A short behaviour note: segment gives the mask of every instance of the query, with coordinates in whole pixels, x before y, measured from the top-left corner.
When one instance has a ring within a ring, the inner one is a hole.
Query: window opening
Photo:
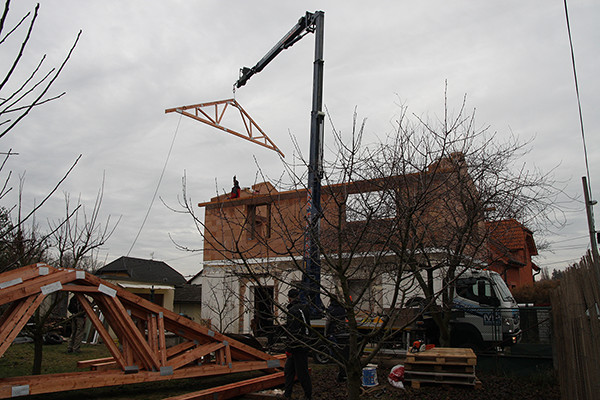
[[[373,191],[367,192],[349,194],[346,201],[346,222],[352,222],[365,221],[369,219],[390,219],[396,217],[396,207],[394,195],[393,191]]]

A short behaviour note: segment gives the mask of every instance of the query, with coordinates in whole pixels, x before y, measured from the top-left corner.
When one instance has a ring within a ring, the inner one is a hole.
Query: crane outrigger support
[[[216,101],[167,109],[166,108],[165,113],[169,113],[176,112],[188,117],[204,123],[221,130],[275,151],[283,157],[286,157],[282,152],[234,98]],[[234,107],[239,111],[245,131],[245,133],[241,133],[236,130],[228,128],[222,125],[223,118],[228,107]]]

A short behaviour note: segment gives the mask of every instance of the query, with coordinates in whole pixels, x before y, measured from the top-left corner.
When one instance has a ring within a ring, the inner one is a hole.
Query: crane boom
[[[240,70],[240,77],[233,86],[239,88],[245,85],[254,74],[259,72],[280,53],[294,44],[308,33],[315,33],[315,54],[313,66],[313,85],[311,119],[308,176],[308,183],[307,228],[305,234],[305,243],[304,256],[305,268],[301,293],[301,298],[309,304],[314,318],[321,315],[324,307],[320,297],[320,285],[321,265],[319,245],[321,210],[320,204],[323,152],[323,132],[324,114],[322,110],[323,90],[323,77],[324,11],[317,11],[313,13],[307,12],[289,32],[252,68],[244,67]]]
[[[300,18],[295,26],[264,56],[252,68],[244,67],[240,69],[240,76],[234,85],[234,87],[239,88],[245,85],[250,78],[256,73],[260,72],[280,53],[284,50],[290,47],[305,36],[305,35],[314,31],[318,12],[314,13],[306,12],[306,15]]]

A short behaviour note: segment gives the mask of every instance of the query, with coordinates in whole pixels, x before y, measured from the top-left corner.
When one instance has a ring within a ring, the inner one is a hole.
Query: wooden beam
[[[114,357],[105,357],[103,358],[94,359],[86,360],[82,360],[77,362],[77,368],[87,368],[94,364],[110,362],[114,362]]]
[[[175,112],[211,126],[236,136],[275,151],[283,157],[286,157],[281,151],[259,126],[241,106],[235,99],[222,100],[167,109],[166,108],[165,113],[170,113]],[[241,133],[235,130],[226,127],[221,124],[223,118],[226,111],[230,107],[236,108],[239,112],[244,127],[245,133]],[[205,111],[206,108],[211,108],[213,111]],[[222,108],[220,112],[219,109],[220,104]]]
[[[223,400],[266,389],[281,385],[285,383],[284,372],[278,372],[276,373],[260,377],[232,383],[227,385],[207,389],[196,392],[168,398],[164,400],[212,400],[214,399]]]
[[[20,281],[24,282],[30,279],[40,276],[39,266],[42,266],[52,268],[53,271],[55,269],[44,264],[33,264],[23,267],[2,273],[0,280],[0,287],[9,283],[20,280]],[[1,294],[2,289],[0,289]]]
[[[283,365],[279,358],[262,352],[145,300],[121,288],[82,271],[56,269],[42,264],[13,271],[8,275],[0,273],[0,304],[11,304],[0,319],[0,351],[4,351],[38,307],[46,295],[58,291],[72,291],[79,300],[84,310],[113,357],[99,360],[90,360],[77,364],[80,368],[87,366],[96,370],[64,374],[55,374],[31,377],[0,378],[0,398],[12,397],[15,387],[19,394],[37,394],[115,385],[217,375],[257,370],[270,371]],[[86,296],[92,297],[123,346],[123,353],[116,346],[108,330],[100,320]],[[167,349],[165,330],[171,332],[186,341]],[[218,363],[207,359],[206,355],[215,352]],[[118,366],[120,370],[107,370]],[[136,365],[135,371],[127,368]],[[149,330],[146,336],[146,324]]]
[[[95,314],[91,305],[88,301],[83,294],[77,293],[75,295],[84,309],[88,318],[89,318],[97,332],[98,332],[104,343],[107,348],[112,355],[114,359],[123,370],[127,364],[121,353],[115,344],[107,329],[105,328],[103,324],[99,319],[97,315]]]
[[[162,313],[160,313],[157,320],[159,339],[158,337],[159,345],[159,350],[158,348],[159,353],[161,366],[166,366],[167,355],[167,351],[165,333],[164,322],[164,318]]]
[[[1,327],[8,321],[14,318],[15,309],[19,306],[20,302],[16,301],[10,304],[4,312],[0,318],[0,331],[1,331],[5,328]]]
[[[75,280],[75,271],[68,271],[64,270],[49,273],[48,275],[41,275],[35,278],[27,280],[20,284],[11,286],[0,290],[0,306],[22,298],[30,296],[39,293],[48,285],[54,284],[61,285]]]
[[[143,371],[132,374],[126,374],[122,371],[118,370],[76,372],[69,373],[19,377],[0,378],[0,399],[12,398],[12,387],[27,386],[30,395],[100,387],[178,379],[195,378],[206,376],[212,376],[266,369],[268,364],[263,361],[253,361],[251,362],[236,362],[232,369],[222,366],[217,366],[213,364],[183,368],[174,371],[169,375],[164,375],[159,372]]]
[[[158,347],[157,326],[156,315],[151,312],[148,316],[147,322],[148,340],[149,346],[153,353],[158,354]]]
[[[167,361],[167,365],[171,366],[175,369],[179,368],[188,364],[210,353],[218,350],[222,348],[224,344],[217,342],[213,342],[215,343],[206,344],[190,350],[176,357],[172,358]]]
[[[7,328],[0,333],[0,357],[5,352],[22,329],[32,316],[46,296],[42,294],[38,294],[30,297],[23,301],[21,307],[16,308],[19,313],[12,321],[6,321]]]

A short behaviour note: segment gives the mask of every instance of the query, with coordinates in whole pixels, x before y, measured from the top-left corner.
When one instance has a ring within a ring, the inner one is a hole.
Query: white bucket
[[[368,365],[362,369],[362,385],[368,387],[378,386],[378,383],[376,365],[368,364],[370,365]]]

